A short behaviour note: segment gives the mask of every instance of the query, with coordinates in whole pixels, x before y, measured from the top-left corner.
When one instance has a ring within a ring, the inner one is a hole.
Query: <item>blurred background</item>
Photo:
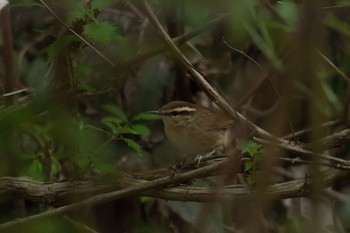
[[[181,156],[167,141],[163,133],[162,122],[155,116],[146,113],[150,110],[156,110],[169,101],[184,100],[212,108],[217,108],[196,83],[192,81],[181,64],[168,50],[164,42],[147,18],[142,1],[108,0],[48,0],[44,1],[12,0],[8,7],[1,9],[0,30],[0,79],[0,176],[28,177],[32,180],[50,182],[85,179],[100,175],[116,175],[120,172],[140,172],[169,167]],[[217,86],[235,109],[255,124],[279,137],[304,129],[315,129],[290,140],[306,143],[318,140],[348,127],[349,112],[350,34],[350,0],[325,0],[293,1],[257,0],[185,1],[157,0],[149,2],[158,19],[171,37],[180,40],[179,47],[195,68]],[[132,197],[87,209],[66,218],[50,218],[28,224],[15,231],[24,232],[350,232],[350,203],[348,182],[344,181],[325,191],[317,188],[314,198],[267,199],[261,198],[228,202],[204,203],[169,201],[159,199]],[[0,223],[46,211],[48,206],[21,198],[0,190]],[[304,177],[313,173],[312,166],[271,163],[268,175],[263,178],[268,183],[282,182]],[[325,152],[344,159],[349,159],[349,142]],[[232,129],[236,139],[248,140],[255,133],[237,126]],[[206,186],[222,182],[221,178],[200,180],[197,185]],[[240,173],[250,172],[259,177],[259,172],[242,166]],[[233,140],[231,145],[246,154],[244,149]],[[289,153],[279,151],[276,156],[294,157]],[[230,183],[239,182],[234,173]],[[270,155],[276,152],[271,149],[265,152]],[[314,151],[323,151],[320,146]],[[325,127],[316,127],[325,123]],[[254,144],[260,150],[261,145]]]

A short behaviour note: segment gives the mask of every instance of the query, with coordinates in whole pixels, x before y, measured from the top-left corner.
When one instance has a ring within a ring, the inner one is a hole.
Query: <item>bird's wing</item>
[[[216,130],[226,129],[232,126],[234,122],[234,120],[229,116],[222,113],[219,113],[215,111],[211,110],[209,111],[207,116],[202,118],[202,120],[198,121],[199,126],[204,129],[209,131]],[[218,119],[215,121],[209,119],[213,119],[214,118]]]

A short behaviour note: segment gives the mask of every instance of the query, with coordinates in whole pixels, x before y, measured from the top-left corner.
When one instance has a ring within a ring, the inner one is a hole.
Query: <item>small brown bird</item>
[[[201,155],[209,153],[215,150],[215,149],[223,147],[227,130],[226,129],[233,125],[234,121],[232,118],[224,113],[220,112],[192,103],[181,101],[173,101],[166,104],[159,110],[149,112],[160,115],[163,121],[165,134],[171,144],[172,144],[181,151],[187,154],[196,155]]]

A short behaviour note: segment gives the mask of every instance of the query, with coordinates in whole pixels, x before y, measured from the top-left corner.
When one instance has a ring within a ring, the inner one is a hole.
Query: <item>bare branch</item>
[[[231,200],[239,198],[247,198],[255,194],[254,189],[243,185],[231,185],[212,187],[205,187],[181,186],[166,188],[159,188],[166,179],[165,183],[172,184],[180,182],[177,177],[181,176],[181,179],[190,180],[199,175],[202,175],[204,170],[198,172],[199,169],[192,172],[190,176],[186,173],[176,175],[173,177],[167,176],[150,181],[134,177],[128,174],[121,174],[116,177],[102,177],[89,180],[77,181],[71,181],[52,183],[44,183],[31,180],[27,178],[0,177],[0,193],[11,192],[38,203],[61,205],[63,204],[62,200],[68,201],[69,197],[73,196],[88,195],[94,195],[97,193],[105,192],[107,193],[97,195],[93,198],[85,199],[84,203],[80,202],[70,205],[66,205],[63,211],[66,212],[78,206],[93,205],[98,203],[102,203],[120,198],[126,195],[124,190],[132,190],[132,194],[146,196],[161,198],[167,200],[209,202],[227,200]],[[268,186],[264,194],[269,195],[275,198],[283,198],[304,197],[309,195],[309,191],[304,184],[312,185],[313,180],[312,176],[307,179],[301,178]],[[322,172],[323,180],[323,187],[326,188],[342,180],[349,178],[350,174],[349,170],[329,169]],[[205,166],[205,174],[210,170],[217,170],[222,164],[217,164],[209,168]],[[48,213],[50,216],[62,214],[61,209],[58,213]],[[153,183],[153,187],[150,187],[151,182]],[[116,190],[111,193],[111,189]],[[227,163],[226,159],[223,163]],[[183,175],[187,176],[186,179]]]
[[[126,187],[126,188],[108,193],[100,194],[84,200],[79,202],[64,206],[41,213],[24,218],[8,222],[0,225],[0,229],[6,229],[13,226],[35,220],[41,219],[47,217],[55,216],[65,214],[75,209],[91,206],[108,202],[125,197],[129,196],[138,195],[146,191],[159,188],[171,184],[177,184],[186,181],[190,180],[198,176],[211,173],[212,171],[222,167],[228,160],[224,160],[195,170],[172,176],[168,176],[156,179],[151,181],[147,181],[139,185],[135,186]]]

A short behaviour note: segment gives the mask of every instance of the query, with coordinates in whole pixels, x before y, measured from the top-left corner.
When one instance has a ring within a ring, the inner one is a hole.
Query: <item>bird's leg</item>
[[[187,158],[190,155],[186,155],[186,156],[180,159],[177,159],[175,162],[170,168],[172,171],[172,176],[174,176],[177,172],[179,170],[183,167],[184,167],[185,162]]]
[[[216,150],[216,149],[213,150],[210,152],[204,155],[197,155],[195,159],[193,160],[196,161],[198,160],[197,164],[197,168],[199,167],[201,160],[209,157],[215,154]]]

